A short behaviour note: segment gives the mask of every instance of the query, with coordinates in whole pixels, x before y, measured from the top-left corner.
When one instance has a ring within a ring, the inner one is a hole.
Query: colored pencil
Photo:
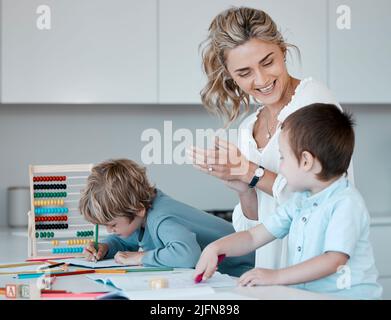
[[[42,288],[41,293],[57,293],[55,294],[64,293],[69,293],[69,291],[63,290],[51,290],[43,289]]]
[[[47,275],[51,277],[56,277],[67,276],[84,274],[95,273],[95,270],[80,270],[76,271],[67,272],[57,273],[51,273]],[[18,279],[22,279],[35,278],[39,277],[45,274],[46,273],[28,273],[24,274],[18,274]]]
[[[41,270],[51,269],[53,268],[61,266],[66,264],[65,262],[61,262],[61,263],[52,264],[48,266],[44,266],[39,269]]]
[[[95,234],[94,245],[96,252],[94,256],[95,262],[94,260],[95,264],[97,262],[97,258],[96,257],[99,250],[98,236],[98,232],[99,228],[97,223],[95,226]]]
[[[33,265],[39,265],[43,263],[36,261],[38,262],[28,262],[20,263],[8,264],[4,264],[0,265],[0,268],[8,268],[19,267]]]
[[[98,233],[99,227],[97,223],[95,226],[95,248],[98,253],[99,248],[98,243]]]
[[[102,274],[125,274],[126,272],[126,270],[116,269],[97,269],[96,268],[95,273]]]
[[[43,258],[44,257],[35,258],[31,258],[25,260],[28,262],[45,262],[50,260],[67,259],[71,258],[75,258],[75,255],[71,256],[67,256],[53,257],[49,257]],[[79,254],[78,256],[80,256]]]

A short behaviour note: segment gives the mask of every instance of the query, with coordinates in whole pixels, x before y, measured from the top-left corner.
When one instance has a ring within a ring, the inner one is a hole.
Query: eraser
[[[149,286],[151,289],[155,289],[168,288],[168,279],[164,278],[153,278],[149,280]]]

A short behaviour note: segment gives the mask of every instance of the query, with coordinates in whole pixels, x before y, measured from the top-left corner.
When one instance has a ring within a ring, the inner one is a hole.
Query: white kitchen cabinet
[[[160,103],[200,103],[200,92],[206,81],[201,69],[201,56],[197,46],[206,38],[208,28],[214,16],[223,10],[233,6],[247,6],[261,9],[267,12],[275,21],[280,28],[287,41],[298,46],[302,56],[302,66],[294,52],[292,62],[288,56],[289,69],[292,74],[300,78],[310,75],[326,84],[327,78],[327,13],[327,4],[326,0],[315,1],[311,0],[270,0],[258,1],[254,0],[236,1],[221,0],[217,1],[199,0],[195,1],[185,0],[159,0],[159,78],[158,99]]]
[[[1,67],[2,75],[1,102],[6,103],[157,103],[157,0],[130,1],[126,0],[47,0],[43,2],[39,0],[2,0],[2,63]],[[37,9],[42,3],[49,7],[51,15],[51,28],[40,30],[37,26],[37,22],[42,16],[42,12],[37,13]]]
[[[391,69],[391,43],[389,39],[391,34],[390,5],[390,0],[329,0],[329,7],[329,75],[330,87],[340,102],[351,103],[391,103],[390,81]],[[350,30],[348,24],[349,10],[350,12]]]

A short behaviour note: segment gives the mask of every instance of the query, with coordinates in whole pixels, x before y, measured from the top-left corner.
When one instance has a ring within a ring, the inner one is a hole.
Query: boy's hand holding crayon
[[[98,251],[96,248],[95,242],[91,241],[84,249],[84,253],[88,261],[98,261],[104,258],[107,253],[109,248],[107,244],[102,243],[98,243]]]

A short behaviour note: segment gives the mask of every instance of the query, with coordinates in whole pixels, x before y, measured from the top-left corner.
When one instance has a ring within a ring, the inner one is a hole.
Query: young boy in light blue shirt
[[[126,159],[107,160],[94,166],[83,191],[79,204],[80,213],[90,222],[106,226],[111,235],[98,244],[98,251],[94,248],[95,243],[90,243],[85,249],[86,258],[90,260],[112,258],[118,263],[126,265],[162,266],[181,268],[194,268],[203,249],[210,243],[224,236],[235,232],[231,223],[222,219],[178,201],[172,198],[150,184],[146,175],[145,169],[133,161]],[[254,267],[255,253],[250,253],[239,257],[232,257],[225,260],[219,267],[219,271],[235,276],[239,276]]]
[[[244,286],[263,285],[294,285],[299,288],[316,292],[356,299],[381,299],[382,288],[377,282],[378,275],[369,238],[369,215],[364,201],[360,194],[345,177],[354,148],[354,139],[353,122],[351,116],[340,111],[336,106],[327,104],[312,104],[297,111],[288,117],[282,125],[279,143],[281,159],[280,172],[284,175],[291,190],[295,191],[294,195],[277,209],[264,223],[246,231],[227,236],[212,243],[205,248],[196,267],[195,276],[203,272],[205,280],[214,273],[218,255],[223,254],[229,257],[241,255],[250,252],[278,238],[283,238],[289,234],[288,247],[288,267],[276,270],[256,268],[242,275],[239,280],[239,284]]]

